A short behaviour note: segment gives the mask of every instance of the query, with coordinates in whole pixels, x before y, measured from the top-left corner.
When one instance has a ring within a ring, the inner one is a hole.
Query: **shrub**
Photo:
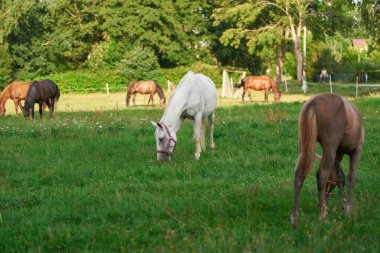
[[[159,70],[159,65],[158,60],[153,50],[149,48],[144,48],[138,46],[133,49],[125,54],[125,56],[117,66],[116,70],[118,74],[124,77],[130,81],[136,80],[153,79],[158,76]]]

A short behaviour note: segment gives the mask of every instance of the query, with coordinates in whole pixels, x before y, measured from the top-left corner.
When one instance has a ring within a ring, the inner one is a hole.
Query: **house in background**
[[[369,40],[365,39],[353,39],[352,42],[352,46],[360,52],[360,53],[365,50],[366,51],[368,51],[368,46],[367,41]]]

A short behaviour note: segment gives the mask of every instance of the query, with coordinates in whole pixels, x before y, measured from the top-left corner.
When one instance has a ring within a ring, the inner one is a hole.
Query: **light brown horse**
[[[129,106],[130,99],[133,94],[133,102],[136,106],[135,101],[136,95],[137,93],[144,94],[149,94],[150,96],[148,102],[148,106],[151,100],[153,106],[153,96],[156,92],[159,95],[160,99],[160,106],[164,106],[166,102],[166,99],[164,93],[162,89],[156,81],[151,80],[145,81],[146,80],[143,80],[139,81],[134,81],[129,83],[128,86],[127,94],[126,99],[126,105]]]
[[[315,156],[315,145],[318,140],[322,148],[323,153],[317,175],[318,194],[320,207],[320,220],[323,221],[327,219],[327,193],[332,191],[335,183],[340,189],[341,204],[343,209],[347,215],[351,215],[353,189],[355,182],[355,173],[358,162],[361,156],[362,148],[364,141],[364,130],[360,113],[355,105],[345,99],[333,94],[320,94],[310,99],[303,107],[300,114],[299,123],[299,158],[296,166],[294,183],[295,191],[294,203],[291,216],[291,221],[294,225],[297,220],[299,195],[304,181],[312,167]],[[349,168],[347,202],[344,197],[344,176],[341,164],[344,154],[349,155],[350,161]]]
[[[280,101],[281,95],[281,93],[277,85],[272,79],[267,76],[247,76],[241,80],[240,84],[235,84],[235,91],[239,88],[243,87],[242,100],[244,103],[244,98],[247,91],[250,100],[252,103],[251,94],[251,90],[255,90],[259,91],[264,90],[265,92],[265,102],[268,102],[268,94],[270,90],[273,90],[275,94],[274,98],[276,102]]]
[[[0,115],[2,116],[5,114],[6,110],[5,105],[8,99],[12,99],[14,103],[15,107],[16,115],[18,115],[18,107],[19,109],[19,106],[23,113],[24,112],[24,108],[21,103],[21,101],[26,99],[27,92],[32,82],[23,82],[13,81],[11,84],[7,85],[3,91],[0,96]]]

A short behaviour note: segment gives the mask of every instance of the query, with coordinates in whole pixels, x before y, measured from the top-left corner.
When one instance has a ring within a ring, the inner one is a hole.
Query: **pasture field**
[[[73,109],[65,111],[62,97],[60,109],[51,120],[46,119],[31,121],[9,114],[0,119],[0,252],[378,252],[380,248],[380,166],[378,151],[380,140],[380,98],[361,98],[355,101],[363,115],[366,133],[366,138],[362,158],[357,169],[357,183],[354,193],[354,210],[352,218],[346,218],[340,210],[338,192],[335,191],[329,202],[329,217],[326,223],[319,223],[315,168],[308,177],[301,192],[299,222],[297,228],[290,225],[290,213],[293,200],[293,187],[294,169],[297,157],[298,116],[302,103],[298,102],[270,104],[248,103],[217,108],[215,130],[216,153],[212,155],[209,151],[202,153],[199,162],[193,159],[194,148],[191,123],[187,120],[178,134],[178,143],[173,161],[161,164],[156,160],[154,130],[149,121],[161,119],[163,109],[158,107],[139,107],[127,110],[117,106],[89,112],[81,112]],[[344,168],[347,175],[347,159],[344,159]]]

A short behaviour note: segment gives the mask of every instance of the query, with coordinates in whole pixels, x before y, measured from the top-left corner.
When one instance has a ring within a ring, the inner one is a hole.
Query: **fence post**
[[[288,88],[287,83],[286,72],[284,78],[286,80],[284,80],[286,92],[288,92]]]
[[[356,76],[356,99],[358,96],[358,76]]]
[[[330,89],[330,93],[333,93],[332,88],[331,75],[329,75],[329,79]]]
[[[109,94],[109,86],[107,81],[106,86],[106,90],[108,96]]]

